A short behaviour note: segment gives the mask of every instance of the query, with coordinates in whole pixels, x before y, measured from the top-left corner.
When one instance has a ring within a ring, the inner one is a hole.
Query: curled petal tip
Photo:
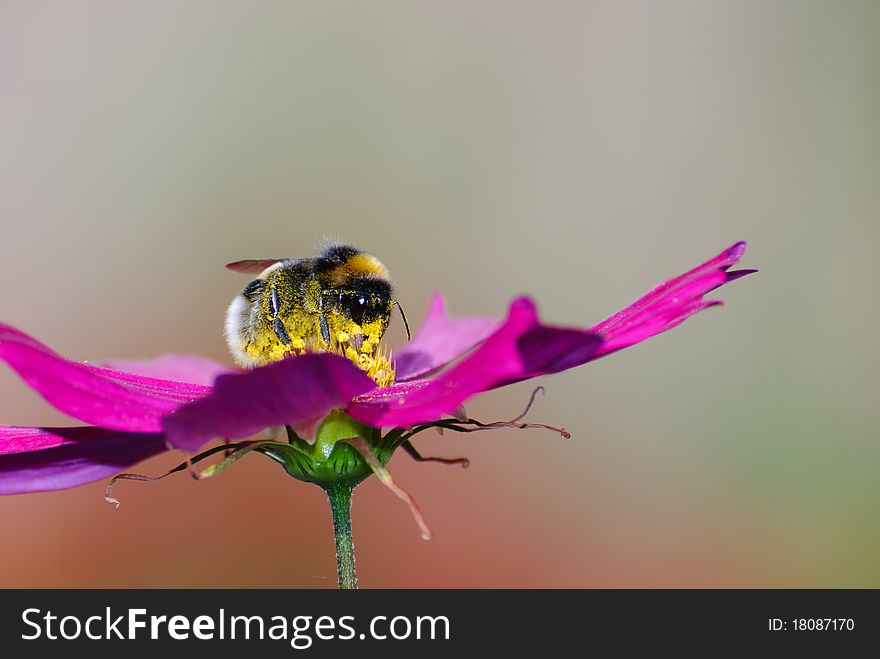
[[[754,273],[758,272],[758,269],[740,269],[742,270],[731,271],[727,273],[727,281],[729,282],[746,276]]]
[[[537,306],[532,298],[526,295],[521,295],[513,300],[510,305],[511,312],[515,308],[518,310],[531,312],[533,314],[537,312]]]
[[[430,303],[430,307],[436,309],[445,313],[447,308],[445,296],[441,289],[435,289],[432,294],[432,297]]]
[[[729,258],[733,259],[738,260],[742,257],[745,252],[747,248],[747,241],[739,241],[733,245],[729,248],[728,253]]]
[[[752,269],[728,270],[739,261],[746,249],[746,241],[739,241],[705,263],[661,284],[632,304],[594,327],[593,331],[602,335],[606,342],[593,354],[595,358],[635,344],[677,326],[693,314],[710,306],[718,306],[719,301],[701,302],[702,296],[726,284],[756,271]]]

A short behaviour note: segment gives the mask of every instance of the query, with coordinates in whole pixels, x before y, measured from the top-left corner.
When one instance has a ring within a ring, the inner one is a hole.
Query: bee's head
[[[353,337],[360,335],[378,342],[382,338],[389,323],[393,304],[393,285],[387,268],[375,257],[352,246],[335,243],[325,247],[319,257],[319,268],[326,287],[322,295],[324,305],[335,312],[337,325],[347,334]]]
[[[363,328],[366,335],[373,334],[377,329],[379,335],[383,334],[389,322],[393,304],[392,289],[391,285],[387,280],[367,277],[358,277],[347,281],[333,292],[338,295],[338,305],[345,317]],[[369,328],[376,328],[370,333]]]

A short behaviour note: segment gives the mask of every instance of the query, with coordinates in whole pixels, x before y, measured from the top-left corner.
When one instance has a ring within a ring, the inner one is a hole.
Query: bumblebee
[[[381,344],[395,305],[399,308],[409,337],[409,329],[403,310],[394,298],[392,281],[386,267],[375,257],[350,245],[332,242],[319,251],[317,257],[238,261],[225,266],[236,272],[258,274],[231,303],[226,314],[225,337],[236,362],[243,367],[254,367],[295,355],[313,352],[335,352],[348,358],[365,371],[382,387],[394,381],[394,368],[389,353]]]

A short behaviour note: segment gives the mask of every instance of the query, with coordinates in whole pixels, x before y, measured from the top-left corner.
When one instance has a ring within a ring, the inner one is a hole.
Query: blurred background
[[[422,438],[423,453],[470,456],[471,469],[414,463],[402,452],[390,464],[395,478],[420,504],[436,538],[424,543],[404,505],[372,478],[356,491],[353,514],[360,582],[365,587],[880,586],[878,447],[877,251],[880,190],[880,7],[874,2],[348,2],[82,1],[74,3],[0,0],[0,281],[3,319],[75,359],[133,358],[185,351],[228,361],[221,330],[225,307],[247,281],[222,266],[236,259],[310,255],[315,241],[329,232],[375,253],[389,266],[412,324],[419,327],[432,290],[444,290],[453,314],[503,314],[512,296],[532,294],[548,323],[591,326],[669,276],[685,271],[740,238],[751,241],[743,265],[762,272],[719,292],[727,304],[631,350],[539,382],[547,388],[529,418],[569,428],[572,440],[533,430]],[[68,491],[0,498],[2,586],[159,587],[333,587],[336,577],[329,510],[319,488],[290,479],[271,461],[253,455],[215,479],[120,484],[118,511],[103,501],[104,482]],[[21,425],[71,424],[4,368],[0,372],[0,422]],[[523,383],[474,400],[467,412],[486,421],[518,415],[534,384]],[[178,461],[169,453],[135,469],[156,475]],[[395,319],[390,342],[405,339]]]

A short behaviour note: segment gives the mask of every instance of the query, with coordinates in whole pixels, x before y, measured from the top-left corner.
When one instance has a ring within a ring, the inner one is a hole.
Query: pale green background
[[[502,314],[510,298],[525,291],[535,297],[547,321],[585,326],[599,321],[663,278],[683,271],[740,238],[751,241],[744,263],[762,272],[719,293],[728,303],[645,345],[541,382],[548,389],[531,418],[568,427],[571,441],[532,431],[427,439],[424,450],[472,457],[469,471],[394,458],[392,472],[417,497],[437,537],[425,544],[401,503],[373,481],[357,492],[354,521],[362,586],[880,586],[878,487],[878,215],[880,204],[880,5],[874,2],[45,2],[0,0],[0,272],[3,318],[79,360],[189,351],[227,360],[220,332],[223,309],[246,280],[221,268],[233,259],[310,254],[314,240],[332,232],[377,254],[393,272],[412,323],[418,326],[432,289],[443,289],[454,312]],[[66,492],[0,499],[0,586],[326,586],[335,581],[328,513],[317,489],[286,479],[276,466],[256,457],[213,480],[123,484],[119,512],[102,502],[103,483]],[[12,424],[67,423],[5,369],[0,374],[0,422]],[[489,420],[518,414],[532,385],[522,384],[470,403],[470,414]],[[175,461],[167,455],[140,468],[154,474]]]

